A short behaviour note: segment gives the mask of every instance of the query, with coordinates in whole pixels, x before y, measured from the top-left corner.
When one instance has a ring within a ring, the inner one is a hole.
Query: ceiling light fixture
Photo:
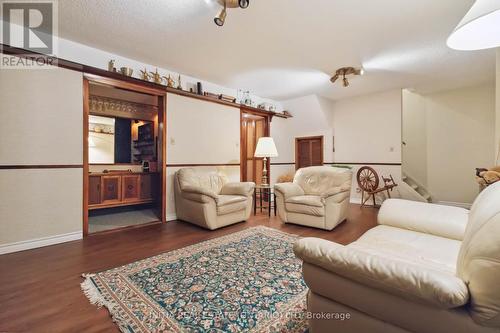
[[[225,4],[223,8],[219,13],[214,19],[215,24],[218,26],[223,26],[225,22],[225,21],[227,14],[226,7]]]
[[[496,0],[477,0],[458,25],[448,39],[447,44],[450,48],[458,50],[478,50],[492,48],[500,46],[500,1]]]
[[[333,84],[334,83],[341,77],[342,77],[343,85],[344,87],[348,87],[350,83],[349,82],[347,77],[345,76],[350,75],[363,75],[364,73],[364,69],[362,68],[346,67],[344,67],[337,70],[334,75],[330,80]]]
[[[242,9],[248,8],[250,1],[251,0],[216,0],[223,8],[219,13],[214,19],[215,24],[219,26],[223,26],[224,25],[227,14],[227,8],[244,8]]]

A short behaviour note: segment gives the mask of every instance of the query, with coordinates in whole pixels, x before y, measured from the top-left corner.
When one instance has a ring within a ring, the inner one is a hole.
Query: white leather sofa
[[[316,166],[298,169],[292,183],[280,183],[275,185],[275,190],[278,216],[286,223],[291,223],[328,230],[331,230],[346,219],[349,203],[352,175],[351,170],[343,168],[337,168],[326,166]]]
[[[370,230],[354,243],[344,246],[321,239],[305,238],[296,243],[294,249],[297,256],[303,259],[303,272],[305,280],[310,289],[308,296],[308,309],[318,315],[310,321],[311,332],[449,332],[460,333],[500,331],[500,182],[484,190],[475,201],[470,211],[460,208],[393,199],[384,202],[378,216],[378,226]],[[349,321],[319,319],[321,314],[334,312],[350,313]]]
[[[175,173],[174,182],[174,186],[176,213],[178,219],[189,222],[208,229],[212,230],[247,220],[251,214],[253,201],[253,195],[255,184],[251,182],[240,182],[230,183],[224,175],[216,172],[203,172],[190,168],[181,169]]]

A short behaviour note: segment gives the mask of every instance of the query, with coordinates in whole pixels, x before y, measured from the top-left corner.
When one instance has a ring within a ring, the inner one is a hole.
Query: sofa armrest
[[[305,238],[298,241],[294,246],[295,255],[308,263],[313,264],[331,272],[370,287],[382,290],[403,298],[408,298],[433,305],[445,309],[458,307],[467,303],[469,295],[467,286],[461,279],[453,275],[396,259],[379,256],[317,238]]]
[[[247,197],[252,195],[255,187],[255,183],[251,182],[233,182],[225,184],[221,190],[221,194],[226,195],[236,195],[245,196]]]
[[[468,219],[469,211],[463,208],[441,205],[398,199],[388,199],[383,203],[378,215],[378,223],[381,224],[434,235],[457,240],[463,240],[464,234]]]
[[[304,195],[304,192],[302,188],[298,185],[294,183],[277,183],[279,184],[275,184],[274,188],[276,192],[278,192],[283,196],[285,200],[288,198],[295,196],[300,196]]]
[[[218,200],[218,196],[216,193],[201,187],[189,186],[185,186],[181,189],[183,196],[188,199],[193,200],[194,200],[194,198],[198,196],[205,196],[213,199],[217,201]],[[204,201],[199,201],[202,202],[206,202]]]

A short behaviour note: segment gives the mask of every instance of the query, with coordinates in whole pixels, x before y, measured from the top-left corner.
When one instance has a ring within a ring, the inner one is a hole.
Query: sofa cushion
[[[298,213],[316,216],[324,216],[325,214],[324,204],[320,196],[307,195],[302,196],[297,196],[288,198],[285,202],[286,209],[290,212]]]
[[[380,209],[377,219],[379,224],[387,225],[403,229],[411,230],[457,240],[462,240],[463,238],[469,215],[469,211],[463,208],[398,199],[387,199]]]
[[[242,196],[230,195],[219,195],[217,201],[217,215],[223,215],[246,209],[247,203],[247,198]]]
[[[348,245],[348,247],[356,248],[375,255],[394,258],[405,261],[409,263],[421,264],[427,267],[454,274],[456,273],[456,264],[461,242],[455,240],[389,226],[380,225],[369,230],[356,241]]]

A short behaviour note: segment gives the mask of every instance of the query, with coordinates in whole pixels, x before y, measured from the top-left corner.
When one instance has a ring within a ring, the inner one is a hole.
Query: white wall
[[[422,186],[427,187],[427,137],[427,126],[426,105],[425,100],[420,95],[405,89],[403,93],[402,124],[402,135],[404,144],[402,147],[403,172]]]
[[[367,165],[375,169],[379,176],[387,176],[392,175],[396,183],[401,183],[401,89],[389,91],[346,99],[334,103],[333,125],[335,137],[335,163],[353,163],[353,183],[351,193],[351,202],[360,202],[361,194],[356,179],[356,174],[360,167]],[[394,196],[398,196],[396,187]],[[378,165],[386,163],[391,165]]]
[[[475,167],[489,167],[495,162],[491,153],[494,149],[495,95],[493,84],[488,84],[473,87],[468,87],[426,96],[427,103],[428,167],[428,191],[439,201],[465,203],[472,203],[478,193],[478,186],[474,179]]]
[[[10,70],[0,69],[0,105],[0,165],[81,165],[83,157],[82,134],[83,110],[82,73],[53,68],[44,70]],[[24,241],[41,239],[45,242],[51,242],[48,238],[67,239],[81,238],[82,230],[82,183],[83,177],[81,168],[61,168],[59,169],[22,169],[0,170],[0,253],[6,252],[12,246]]]
[[[403,103],[404,140],[408,143],[405,149],[403,171],[419,183],[425,186],[435,202],[451,203],[465,205],[472,203],[478,193],[478,186],[474,179],[475,167],[490,167],[494,162],[493,156],[495,137],[495,92],[493,83],[479,85],[424,95],[405,91]]]
[[[401,90],[398,89],[380,93],[356,97],[339,101],[334,104],[334,120],[333,124],[335,136],[335,161],[339,163],[348,162],[393,163],[401,163]]]
[[[173,94],[167,94],[167,165],[204,164],[240,164],[240,113],[238,108],[208,102]],[[173,186],[173,175],[180,167],[170,165],[167,169],[167,220],[175,220],[175,206]],[[240,169],[239,165],[233,166],[209,167],[195,166],[201,170],[217,170],[227,175],[231,181],[240,181]]]

